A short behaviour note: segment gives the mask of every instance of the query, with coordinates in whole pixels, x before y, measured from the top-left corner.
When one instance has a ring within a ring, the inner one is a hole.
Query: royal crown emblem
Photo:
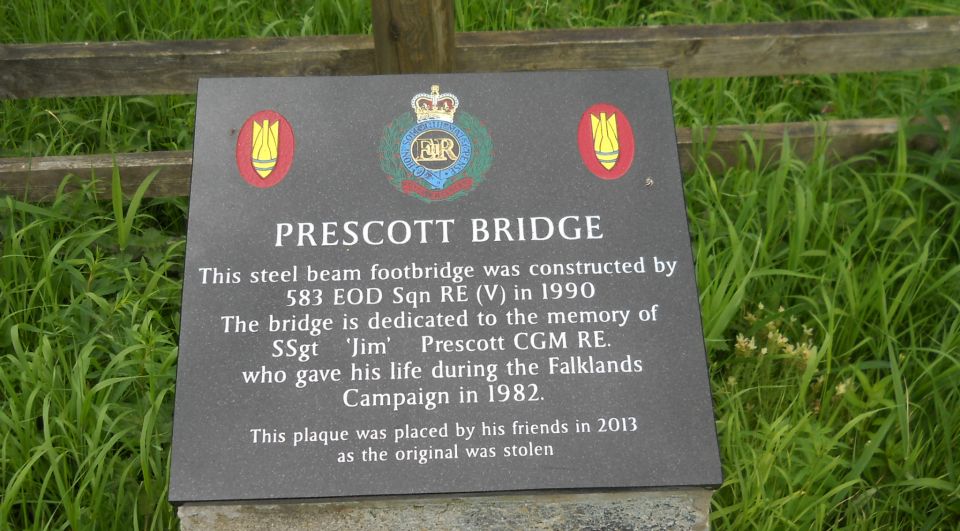
[[[413,97],[411,101],[411,105],[415,111],[418,123],[430,120],[440,120],[452,123],[454,120],[454,115],[459,105],[459,99],[454,95],[449,93],[439,94],[439,85],[432,85],[431,90],[431,94],[420,93]]]
[[[385,128],[380,146],[381,166],[390,177],[391,183],[403,193],[428,202],[457,199],[474,189],[482,180],[491,163],[492,142],[483,124],[467,112],[462,111],[457,115],[461,100],[452,93],[440,93],[440,85],[432,85],[430,94],[419,92],[409,101],[414,113],[401,115]]]

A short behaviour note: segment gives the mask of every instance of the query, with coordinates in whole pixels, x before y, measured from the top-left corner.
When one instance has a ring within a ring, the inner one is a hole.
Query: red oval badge
[[[292,128],[284,116],[272,110],[261,110],[250,116],[244,123],[237,138],[236,159],[238,169],[243,178],[251,185],[260,188],[272,187],[283,179],[291,167],[295,149],[295,142]]]
[[[615,106],[607,103],[595,103],[582,114],[578,130],[578,146],[582,160],[591,173],[602,179],[611,180],[620,178],[627,172],[632,164],[635,152],[634,139],[632,128],[625,114]]]

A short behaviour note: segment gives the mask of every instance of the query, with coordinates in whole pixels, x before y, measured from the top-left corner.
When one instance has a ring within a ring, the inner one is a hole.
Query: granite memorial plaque
[[[210,79],[200,82],[185,271],[170,492],[171,502],[300,499],[377,495],[635,487],[714,486],[722,479],[669,89],[665,71],[645,71],[305,78]]]

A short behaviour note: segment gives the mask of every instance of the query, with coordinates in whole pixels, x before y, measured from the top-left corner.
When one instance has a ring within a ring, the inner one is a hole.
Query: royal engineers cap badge
[[[430,94],[419,93],[410,100],[413,112],[401,115],[385,127],[379,150],[382,170],[389,176],[390,183],[403,193],[426,202],[454,200],[464,196],[480,184],[492,161],[492,142],[486,129],[479,119],[459,109],[459,97],[449,93],[440,93],[439,85],[432,85]]]

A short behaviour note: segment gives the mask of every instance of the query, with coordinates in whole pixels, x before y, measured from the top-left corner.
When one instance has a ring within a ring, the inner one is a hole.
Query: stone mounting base
[[[705,530],[709,528],[710,499],[713,491],[701,487],[665,490],[627,490],[581,493],[536,493],[388,498],[321,502],[229,505],[185,504],[178,508],[182,531],[235,530],[290,530],[389,529],[397,531],[431,529],[633,529],[656,530]]]

